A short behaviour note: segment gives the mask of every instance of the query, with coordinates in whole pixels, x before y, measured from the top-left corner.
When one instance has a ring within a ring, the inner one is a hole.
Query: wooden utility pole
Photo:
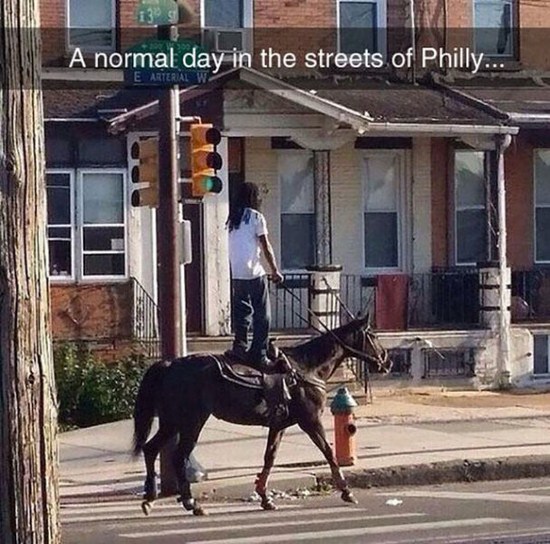
[[[44,163],[44,132],[40,75],[42,61],[39,31],[39,0],[1,0],[0,5],[0,543],[5,544],[58,544],[60,540],[58,516],[58,467],[55,387],[53,369],[49,310],[49,293],[47,277],[46,198]]]

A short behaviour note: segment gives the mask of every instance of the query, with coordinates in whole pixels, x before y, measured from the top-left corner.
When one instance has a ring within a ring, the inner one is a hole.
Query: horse
[[[204,510],[192,496],[185,469],[203,427],[210,416],[237,424],[269,427],[263,467],[255,482],[255,489],[261,500],[261,506],[265,511],[277,508],[267,493],[267,484],[277,451],[286,429],[296,424],[306,433],[322,453],[329,464],[334,483],[345,502],[357,503],[350,489],[327,440],[321,417],[326,404],[326,382],[346,358],[353,357],[363,360],[371,372],[389,373],[392,363],[370,326],[367,317],[354,319],[348,323],[295,346],[281,348],[286,364],[290,366],[287,383],[288,403],[284,414],[276,418],[266,410],[265,396],[261,387],[247,387],[234,380],[224,379],[219,361],[225,356],[214,354],[196,354],[166,362],[156,362],[147,370],[140,384],[134,409],[134,457],[143,452],[146,468],[142,509],[147,516],[157,495],[157,476],[155,472],[155,462],[159,452],[170,439],[179,434],[179,440],[172,459],[176,475],[180,501],[185,509],[197,515],[204,515]],[[158,432],[148,440],[155,413],[158,417]]]

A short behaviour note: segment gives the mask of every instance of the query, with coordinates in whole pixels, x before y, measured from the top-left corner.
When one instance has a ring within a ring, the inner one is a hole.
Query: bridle
[[[362,335],[361,350],[349,345],[335,334],[322,320],[318,320],[324,331],[314,326],[312,328],[322,335],[325,332],[331,335],[347,354],[367,362],[375,363],[379,372],[386,372],[385,367],[389,360],[388,352],[383,347],[383,357],[374,357],[366,352],[367,341],[370,341],[375,353],[377,350],[372,339],[375,335],[368,325],[365,329],[360,329],[357,333]],[[298,297],[287,287],[282,283],[279,285],[292,297],[299,301]],[[341,300],[339,296],[336,296],[340,303],[352,318],[354,317]],[[306,320],[298,313],[294,312],[297,316],[311,327],[313,325]],[[310,308],[306,308],[310,316],[316,317]]]
[[[328,329],[332,336],[344,350],[346,354],[347,354],[367,362],[373,363],[377,365],[377,370],[382,373],[385,372],[385,368],[389,360],[388,352],[383,348],[382,354],[379,356],[370,355],[367,351],[367,342],[369,342],[373,348],[373,351],[377,352],[377,348],[374,344],[373,338],[375,337],[375,334],[368,325],[366,329],[361,329],[353,334],[361,336],[360,342],[361,348],[358,349],[349,345],[335,334],[332,330]]]

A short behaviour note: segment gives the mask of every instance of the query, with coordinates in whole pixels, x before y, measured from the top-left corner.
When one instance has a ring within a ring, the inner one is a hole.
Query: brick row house
[[[180,107],[183,115],[200,115],[221,127],[224,191],[200,201],[185,201],[182,213],[193,222],[194,259],[186,268],[187,331],[192,334],[219,336],[230,334],[230,294],[225,223],[233,190],[245,179],[261,185],[264,210],[287,285],[301,305],[286,290],[272,290],[274,329],[295,332],[305,326],[295,314],[308,305],[309,267],[340,265],[340,295],[351,311],[370,311],[385,344],[393,350],[401,376],[414,380],[452,375],[483,385],[509,380],[517,384],[545,383],[549,376],[550,277],[544,269],[550,261],[550,144],[548,125],[550,94],[544,72],[547,67],[544,6],[521,0],[285,0],[202,0],[196,3],[197,22],[181,33],[200,39],[208,50],[251,52],[252,64],[237,68],[228,63],[203,86],[180,88]],[[159,120],[155,89],[125,88],[122,72],[66,68],[75,46],[85,51],[123,51],[154,31],[135,28],[136,0],[51,0],[43,3],[44,69],[51,288],[55,336],[59,339],[79,339],[114,353],[155,336],[155,210],[130,207],[130,146],[140,137],[156,134]],[[378,53],[384,62],[371,69],[330,66],[261,69],[259,51],[269,49],[292,52],[301,60],[310,52]],[[512,326],[492,303],[499,326],[491,326],[483,307],[484,278],[505,276],[499,245],[505,242],[510,281]],[[422,50],[429,47],[455,52],[461,47],[485,55],[481,70],[466,69],[423,62]],[[417,61],[408,69],[391,66],[388,59],[414,46]],[[181,132],[182,177],[188,175],[188,135]]]

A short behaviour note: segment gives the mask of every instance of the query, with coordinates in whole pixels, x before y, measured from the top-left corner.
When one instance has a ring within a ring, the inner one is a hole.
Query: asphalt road
[[[239,502],[223,503],[204,503],[210,515],[204,517],[193,517],[172,500],[158,501],[149,518],[141,514],[139,499],[91,503],[75,503],[62,505],[63,544],[70,544],[142,544],[206,543],[211,544],[258,544],[303,542],[401,544],[428,542],[433,543],[550,543],[550,479],[540,479],[415,487],[356,490],[359,505],[346,505],[335,495],[309,497],[305,499],[278,499],[278,511],[264,513],[256,503]]]

